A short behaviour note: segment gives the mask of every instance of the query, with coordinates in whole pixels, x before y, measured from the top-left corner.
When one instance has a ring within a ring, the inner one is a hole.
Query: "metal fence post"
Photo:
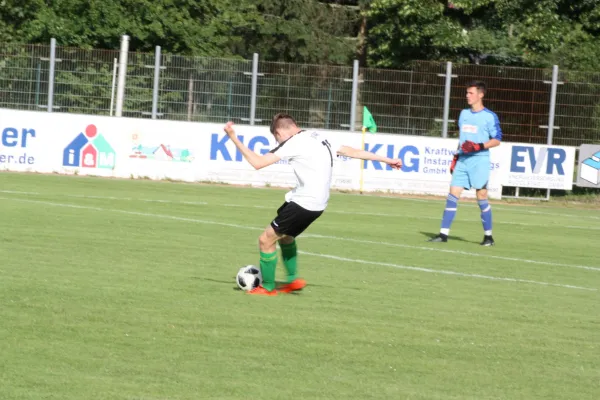
[[[257,97],[258,68],[259,57],[258,53],[253,53],[252,76],[251,96],[250,119],[250,125],[255,125],[255,120]]]
[[[49,71],[48,97],[48,112],[53,112],[54,85],[56,56],[56,38],[51,38],[50,52]]]
[[[233,82],[231,81],[229,82],[228,83],[228,87],[227,106],[227,120],[230,121],[232,117],[232,102],[233,86]]]
[[[124,99],[126,77],[127,71],[127,65],[129,42],[129,36],[123,34],[121,42],[121,46],[119,60],[118,82],[117,89],[116,110],[115,115],[120,118],[122,115]]]
[[[192,119],[194,104],[194,79],[193,74],[194,73],[190,72],[188,86],[188,106],[187,121],[191,121]]]
[[[111,96],[110,107],[109,116],[113,116],[114,101],[115,87],[117,76],[118,65],[118,61],[116,57],[113,60],[113,71],[111,89]]]
[[[554,124],[555,116],[555,111],[557,91],[558,79],[558,65],[554,65],[553,68],[551,87],[550,106],[549,112],[548,127],[547,144],[551,146],[553,139]]]
[[[447,139],[448,135],[448,129],[450,106],[450,101],[452,73],[452,62],[447,62],[446,69],[445,82],[444,105],[444,109],[442,125],[442,137]]]
[[[353,67],[352,90],[351,100],[350,125],[350,131],[355,131],[356,110],[358,95],[358,90],[359,64],[359,60],[354,60]]]
[[[159,90],[159,85],[161,62],[161,46],[156,46],[155,56],[154,83],[153,89],[152,112],[152,119],[156,119],[157,117],[158,102]]]
[[[558,81],[558,75],[559,69],[558,65],[553,65],[552,80],[551,82],[545,82],[551,84],[550,105],[549,110],[548,125],[547,144],[552,146],[553,138],[553,133],[555,128],[558,129],[561,127],[555,127],[555,112],[557,92],[557,85],[564,83]],[[550,189],[547,189],[546,200],[550,200]]]
[[[328,96],[327,111],[325,125],[325,129],[329,129],[330,123],[331,112],[332,102],[332,84],[330,81],[328,92]]]
[[[39,60],[37,64],[36,69],[36,86],[35,99],[35,103],[36,107],[40,107],[39,99],[40,95],[41,87],[40,89],[41,83],[41,59]]]

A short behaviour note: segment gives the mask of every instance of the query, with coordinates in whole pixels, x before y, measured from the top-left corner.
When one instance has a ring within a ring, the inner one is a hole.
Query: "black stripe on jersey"
[[[273,153],[274,153],[282,147],[289,139],[287,139],[287,140],[281,143],[276,147],[268,152]]]
[[[323,140],[322,143],[327,149],[329,152],[331,160],[331,165],[333,168],[333,156],[329,142],[327,140]]]
[[[278,146],[268,152],[273,153],[274,153],[278,150],[286,143],[291,139],[291,137],[286,140],[278,145]],[[302,130],[297,133],[298,134],[304,132],[304,130]]]

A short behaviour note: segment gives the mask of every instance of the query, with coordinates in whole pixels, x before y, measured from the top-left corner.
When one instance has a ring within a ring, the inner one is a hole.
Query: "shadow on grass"
[[[467,240],[463,238],[462,237],[449,235],[448,238],[449,241],[458,241],[468,243],[479,244],[479,242],[477,241]],[[421,231],[420,233],[429,239],[436,237],[439,233],[423,232]]]
[[[222,280],[209,278],[197,277],[193,277],[190,279],[201,280],[220,284],[232,286],[232,289],[236,291],[242,291],[235,283],[235,276],[230,280]],[[332,289],[339,288],[339,286],[320,284],[315,284],[311,283],[307,286],[310,288],[312,287],[319,288]],[[286,283],[282,281],[276,281],[276,286],[277,288]],[[302,289],[296,292],[288,293],[294,295],[298,295],[302,293]],[[360,288],[347,287],[344,289],[349,289],[360,290]]]

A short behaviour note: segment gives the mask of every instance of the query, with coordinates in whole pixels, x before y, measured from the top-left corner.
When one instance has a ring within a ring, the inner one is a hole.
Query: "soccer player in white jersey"
[[[290,115],[281,113],[274,116],[270,129],[279,145],[264,156],[253,152],[238,139],[230,121],[225,125],[224,130],[248,162],[257,170],[273,164],[283,159],[293,168],[297,182],[296,187],[286,194],[284,203],[278,210],[275,218],[259,237],[260,264],[263,280],[262,285],[247,293],[261,295],[275,295],[279,292],[288,293],[303,289],[306,285],[306,281],[297,277],[297,247],[295,239],[300,234],[323,213],[327,206],[330,193],[334,157],[341,156],[383,162],[398,170],[403,166],[401,160],[380,156],[374,153],[338,144],[326,139],[317,131],[307,131],[300,129]],[[275,272],[278,258],[276,248],[276,242],[279,242],[287,275],[286,283],[275,290]]]

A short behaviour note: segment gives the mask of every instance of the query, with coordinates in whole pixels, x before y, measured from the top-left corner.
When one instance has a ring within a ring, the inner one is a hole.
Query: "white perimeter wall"
[[[210,181],[249,185],[294,186],[295,180],[291,168],[284,163],[273,165],[257,172],[244,160],[224,133],[222,124],[199,123],[8,110],[0,108],[0,168],[4,170],[104,176],[108,177],[166,179],[189,181]],[[449,166],[458,141],[454,139],[367,133],[364,137],[366,150],[403,160],[404,166],[401,171],[393,171],[376,162],[364,162],[362,170],[360,160],[338,158],[334,166],[333,188],[355,190],[363,190],[396,193],[446,195],[451,178]],[[572,189],[575,147],[533,145],[503,142],[500,147],[491,150],[491,174],[489,186],[490,198],[501,198],[501,185],[561,189]],[[258,153],[264,153],[277,146],[267,127],[237,125],[236,131],[246,145]],[[323,131],[337,142],[360,148],[363,134],[344,131]],[[471,190],[464,195],[473,197],[475,191]]]

